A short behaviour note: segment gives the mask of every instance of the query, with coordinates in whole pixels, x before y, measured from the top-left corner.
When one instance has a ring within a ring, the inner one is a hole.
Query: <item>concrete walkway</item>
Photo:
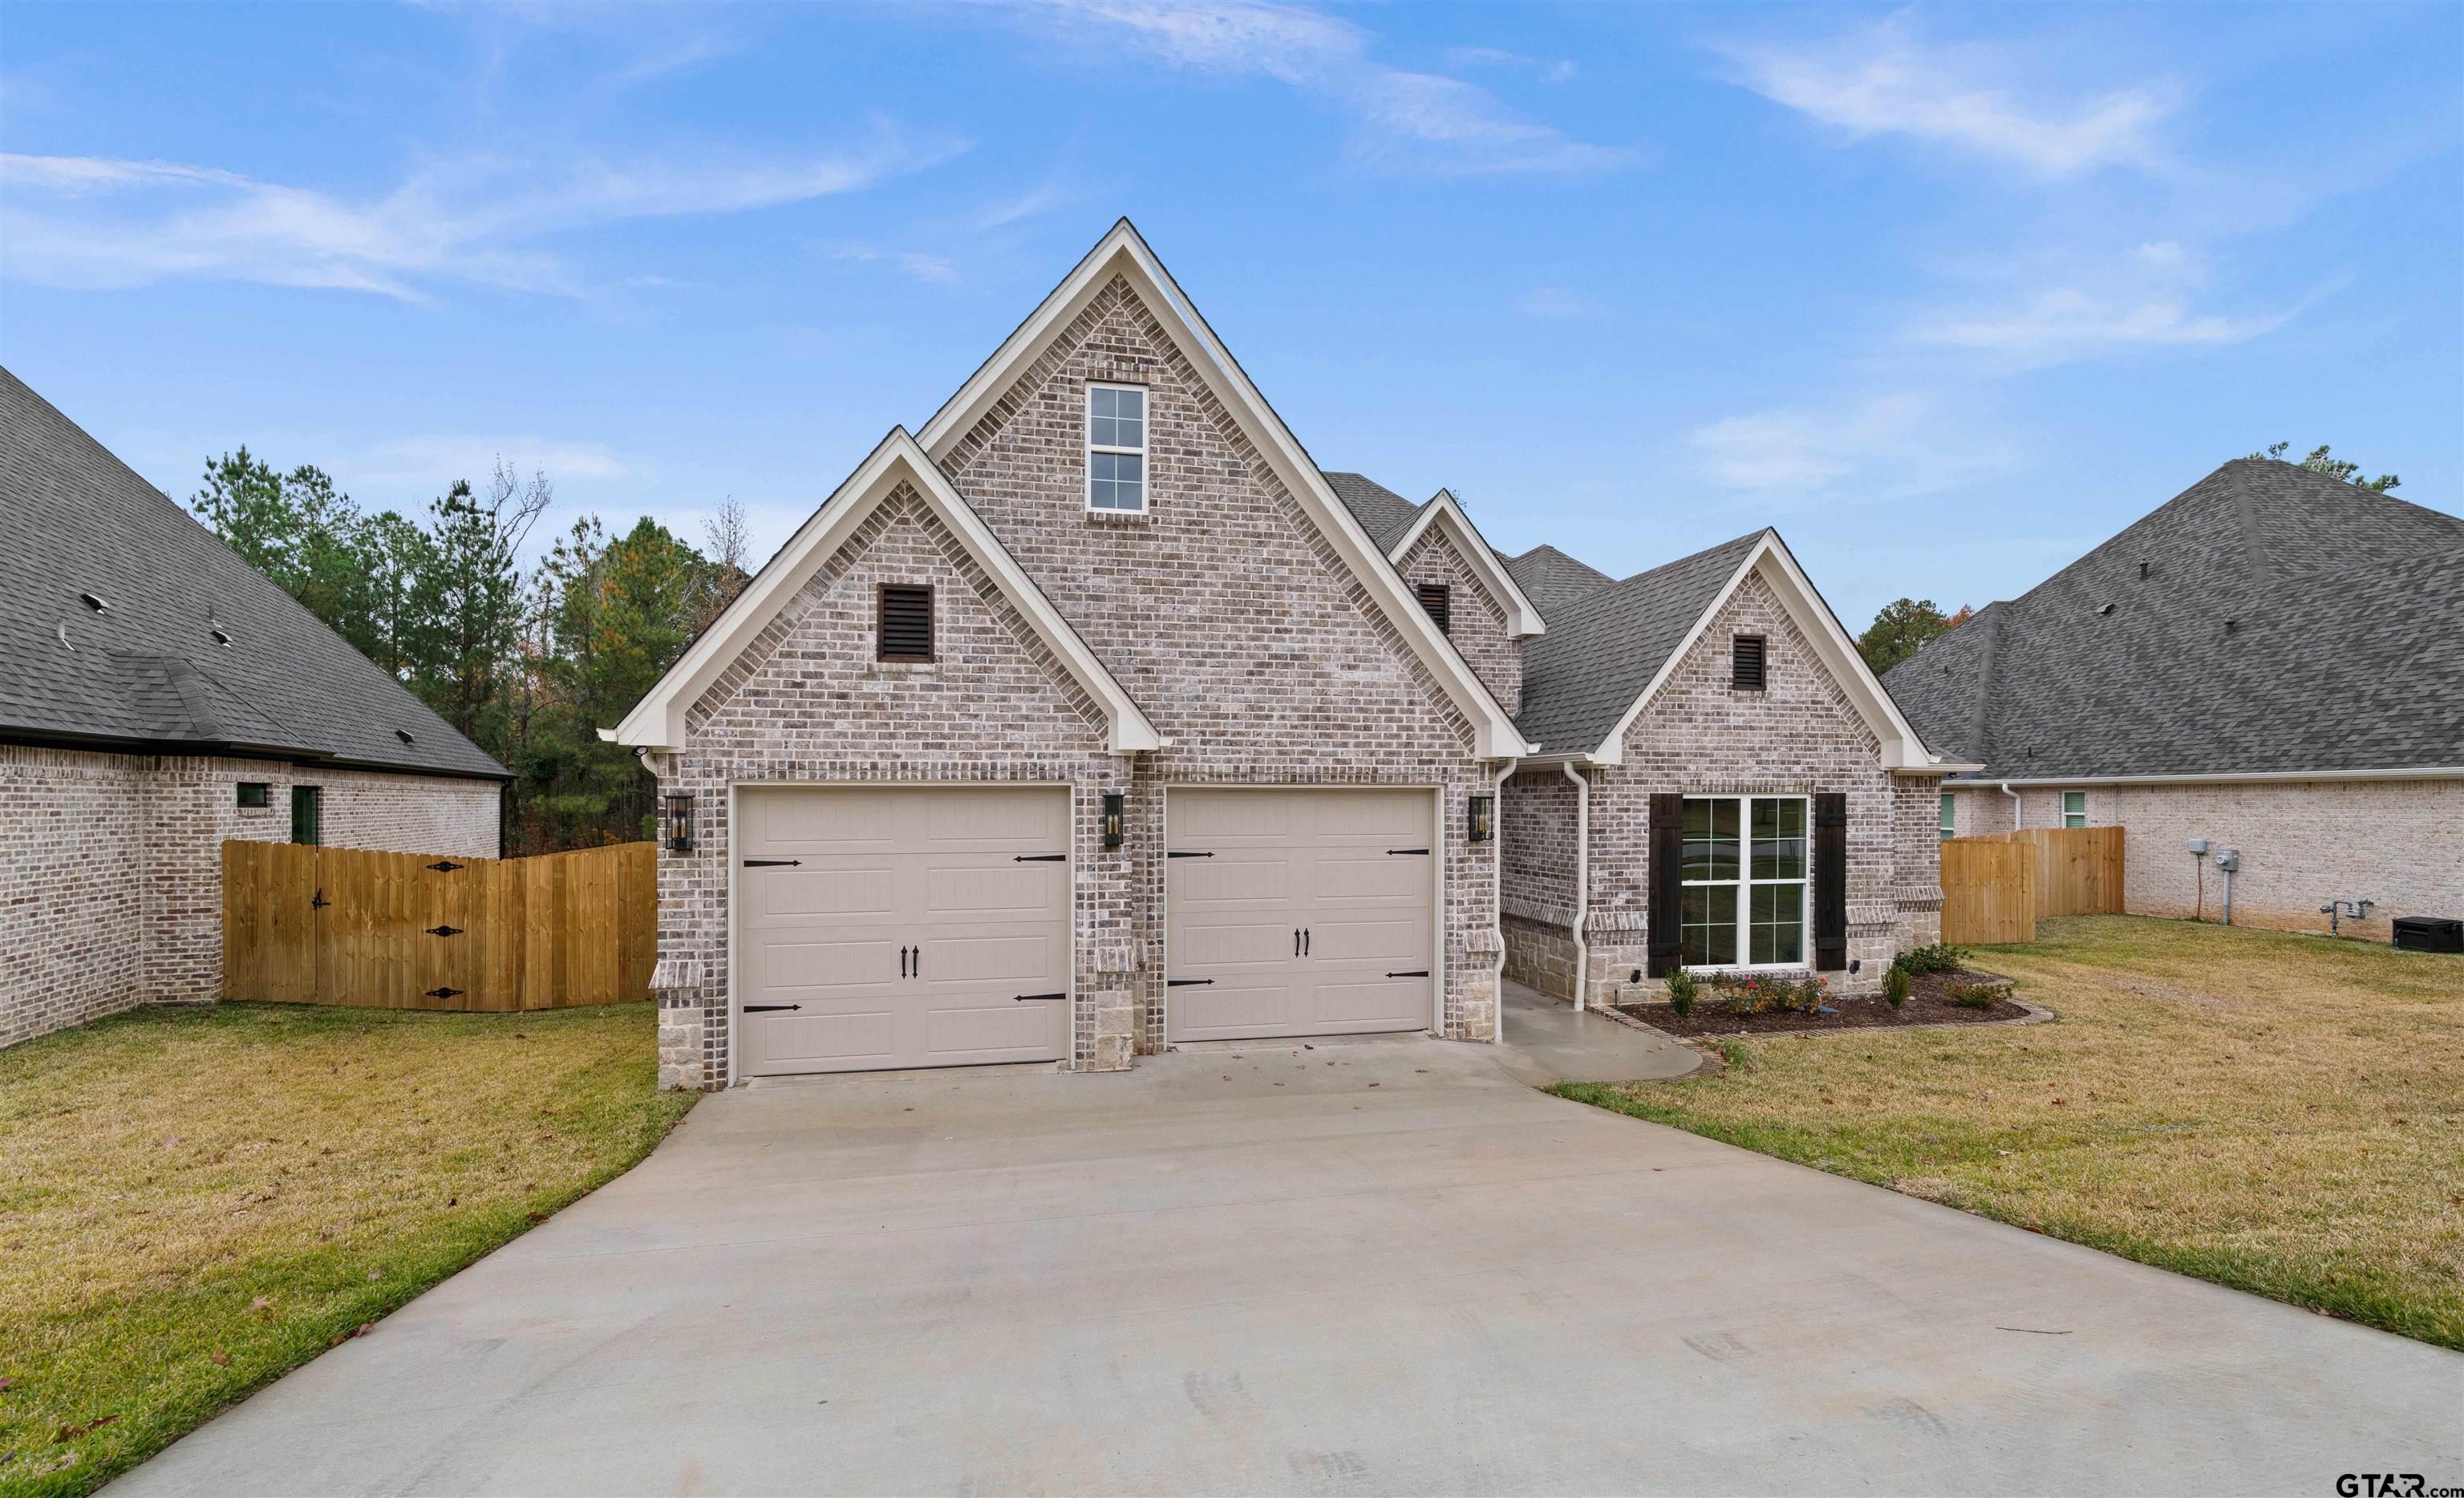
[[[2464,1482],[2464,1358],[1533,1091],[1501,1070],[1494,1047],[1413,1039],[1238,1047],[1150,1058],[1129,1074],[920,1073],[757,1086],[707,1099],[644,1166],[199,1431],[118,1486],[121,1493],[872,1493],[2330,1492],[2345,1471],[2425,1472],[2432,1486]]]
[[[1616,1082],[1672,1079],[1689,1074],[1701,1066],[1701,1055],[1659,1030],[1635,1026],[1603,1017],[1597,1010],[1575,1011],[1569,1001],[1545,996],[1524,984],[1505,983],[1503,1063],[1518,1077],[1537,1087],[1563,1081]]]

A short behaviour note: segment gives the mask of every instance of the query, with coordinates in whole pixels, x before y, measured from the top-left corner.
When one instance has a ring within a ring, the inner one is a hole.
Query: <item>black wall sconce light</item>
[[[1102,846],[1107,848],[1116,848],[1122,846],[1125,836],[1125,795],[1121,793],[1105,793],[1102,798]]]
[[[690,793],[672,793],[664,797],[662,804],[662,824],[660,840],[670,852],[680,853],[690,852],[693,848],[693,796]]]
[[[1494,797],[1490,795],[1473,795],[1468,798],[1468,842],[1484,843],[1492,840]]]

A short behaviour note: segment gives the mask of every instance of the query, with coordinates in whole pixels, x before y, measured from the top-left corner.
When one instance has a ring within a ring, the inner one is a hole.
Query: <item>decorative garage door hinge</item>
[[[741,1006],[744,1013],[756,1013],[799,1010],[802,1005],[793,1003],[783,1004],[753,1004],[749,1003]]]
[[[1414,978],[1430,976],[1429,970],[1412,970],[1410,971],[1390,971],[1384,975],[1388,978]]]
[[[1062,1001],[1067,998],[1066,991],[1035,994],[1023,994],[1014,996],[1014,1002]]]
[[[466,866],[448,859],[426,866],[429,870],[440,872],[450,872],[457,870]]]
[[[450,987],[440,987],[427,992],[425,996],[441,999],[448,999],[461,995],[465,991]]]
[[[742,861],[743,867],[751,868],[769,867],[799,867],[802,861],[796,859],[746,859]]]
[[[1217,980],[1210,979],[1200,980],[1167,980],[1167,987],[1204,985],[1211,985]]]
[[[1401,855],[1428,855],[1432,849],[1426,848],[1390,848],[1385,851],[1391,856]]]
[[[462,928],[455,928],[449,925],[442,925],[427,929],[429,934],[446,936],[462,934]]]
[[[1013,861],[1022,862],[1066,861],[1067,856],[1065,852],[1040,855],[1016,855]]]
[[[1199,858],[1216,856],[1212,851],[1189,851],[1174,850],[1167,853],[1167,858]]]

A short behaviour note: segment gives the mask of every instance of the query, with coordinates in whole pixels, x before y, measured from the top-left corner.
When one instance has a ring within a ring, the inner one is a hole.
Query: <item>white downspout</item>
[[[2013,831],[2023,829],[2023,820],[2024,801],[2017,792],[2013,789],[2010,782],[2006,781],[2000,782],[2000,790],[2013,800]]]
[[[1576,958],[1573,986],[1573,1006],[1578,1013],[1586,1008],[1586,989],[1588,978],[1588,946],[1585,930],[1588,914],[1588,782],[1575,768],[1572,760],[1561,761],[1561,771],[1577,788],[1576,894],[1573,932]]]
[[[1492,937],[1499,953],[1493,982],[1497,1014],[1492,1035],[1492,1044],[1502,1044],[1503,1039],[1507,954],[1502,923],[1502,891],[1504,868],[1503,813],[1503,784],[1519,764],[1519,757],[1509,757],[1504,760],[1492,784],[1490,837],[1493,845],[1492,900]]]

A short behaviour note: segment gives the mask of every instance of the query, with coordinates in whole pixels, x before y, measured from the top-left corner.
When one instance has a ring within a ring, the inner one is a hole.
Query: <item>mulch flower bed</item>
[[[1690,1014],[1681,1017],[1665,1002],[1618,1005],[1619,1012],[1669,1034],[1683,1037],[1726,1036],[1997,1022],[2025,1018],[2030,1011],[2007,997],[2010,980],[1997,975],[1968,970],[1914,975],[1908,1000],[1896,1011],[1881,998],[1832,998],[1825,1002],[1836,1013],[1777,1010],[1752,1014],[1731,1013],[1716,989],[1706,985]],[[1954,986],[1984,983],[2001,986],[2005,995],[1982,1009],[1954,1002],[1949,996]]]

